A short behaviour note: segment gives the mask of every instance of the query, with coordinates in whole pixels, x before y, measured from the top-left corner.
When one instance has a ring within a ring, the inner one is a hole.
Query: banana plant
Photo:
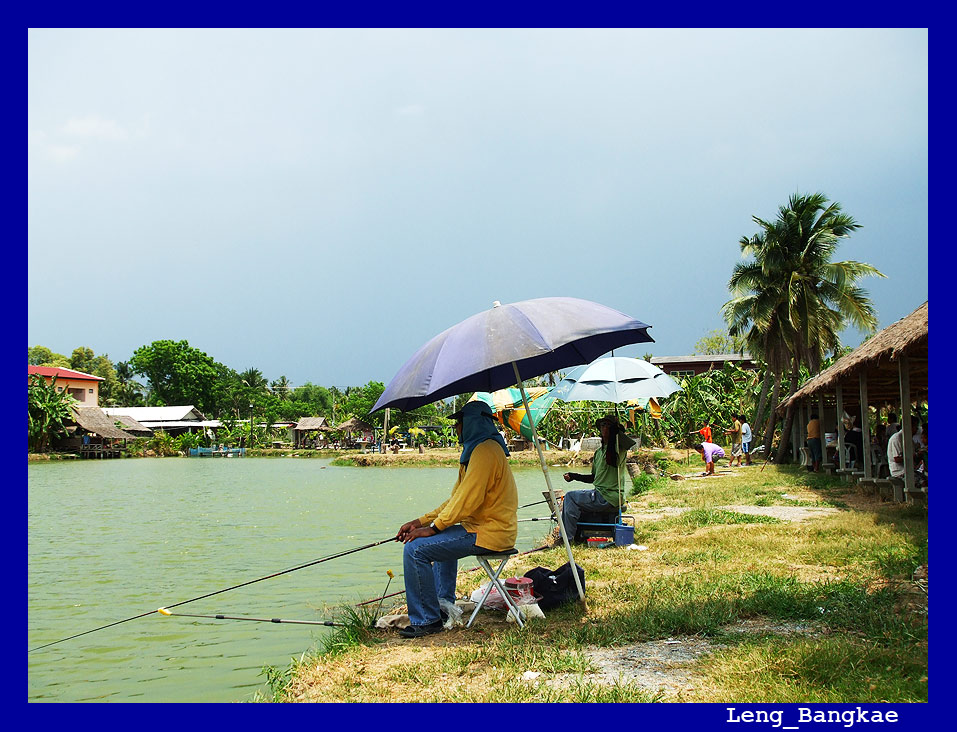
[[[36,374],[30,376],[28,386],[28,447],[35,452],[43,452],[53,440],[67,436],[66,423],[73,420],[72,407],[77,401],[65,391],[58,392],[56,388],[56,376],[52,378],[51,382],[48,386],[43,376]]]

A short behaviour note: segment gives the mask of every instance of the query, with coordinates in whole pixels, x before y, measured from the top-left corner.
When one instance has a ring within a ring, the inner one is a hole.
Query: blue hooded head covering
[[[467,402],[463,409],[456,413],[453,417],[461,416],[463,420],[463,430],[460,438],[463,448],[460,459],[460,464],[467,464],[475,447],[486,440],[495,439],[502,447],[507,457],[510,454],[504,439],[498,431],[491,408],[488,404],[480,400]]]

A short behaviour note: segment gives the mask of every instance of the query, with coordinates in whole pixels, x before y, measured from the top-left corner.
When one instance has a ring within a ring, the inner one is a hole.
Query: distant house
[[[220,421],[207,419],[200,410],[191,405],[184,406],[140,407],[113,407],[103,408],[104,412],[111,417],[119,419],[130,417],[141,425],[154,431],[161,429],[171,435],[175,435],[187,432],[201,432],[207,429],[215,430],[223,425]]]
[[[56,387],[58,392],[67,392],[77,400],[81,405],[98,407],[98,397],[99,383],[104,378],[93,375],[65,368],[28,365],[28,382],[30,376],[37,374],[43,376],[47,384],[51,384],[55,376],[57,381]]]
[[[305,445],[307,441],[311,444],[315,444],[318,438],[324,438],[323,433],[332,431],[325,417],[311,417],[302,417],[295,425],[293,429],[293,441],[295,446],[298,447]]]
[[[654,357],[650,359],[650,363],[656,366],[673,378],[680,378],[690,376],[695,376],[710,370],[720,370],[727,363],[733,363],[744,369],[756,369],[757,365],[749,354],[724,354]]]

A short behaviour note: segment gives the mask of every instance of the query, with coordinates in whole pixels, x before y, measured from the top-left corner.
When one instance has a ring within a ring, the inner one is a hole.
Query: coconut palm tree
[[[125,406],[142,406],[145,401],[145,389],[143,385],[134,380],[134,372],[131,366],[128,362],[117,362],[115,366],[115,372],[118,384],[114,401],[119,404]]]
[[[739,241],[743,255],[755,258],[735,266],[729,284],[733,297],[722,307],[731,335],[744,335],[748,344],[767,364],[771,382],[789,376],[789,394],[796,390],[802,364],[815,374],[825,356],[841,346],[839,332],[850,324],[865,332],[875,332],[877,323],[876,312],[865,291],[855,284],[860,278],[871,275],[885,277],[875,267],[856,261],[831,261],[840,241],[861,227],[851,216],[843,213],[839,204],[829,202],[823,193],[793,194],[772,222],[753,217],[761,231]],[[777,456],[779,462],[785,457],[794,409],[788,408]],[[772,395],[770,424],[765,434],[765,450],[770,450],[770,438],[773,434],[776,395]]]
[[[255,368],[250,368],[239,374],[239,379],[247,386],[254,391],[266,391],[269,383],[260,370]]]
[[[271,382],[271,391],[281,400],[286,400],[291,386],[289,381],[284,374],[277,379]]]

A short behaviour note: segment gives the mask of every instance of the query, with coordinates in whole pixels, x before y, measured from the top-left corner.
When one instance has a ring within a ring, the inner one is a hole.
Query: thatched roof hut
[[[866,375],[868,402],[872,404],[882,403],[899,404],[901,395],[899,367],[901,357],[906,355],[908,359],[911,396],[915,399],[927,398],[928,376],[928,301],[911,313],[884,329],[857,348],[808,381],[793,395],[779,404],[778,411],[784,413],[790,403],[801,403],[819,395],[832,395],[838,385],[842,386],[844,402],[848,406],[859,406],[859,380],[862,373]]]
[[[332,429],[328,424],[326,417],[302,417],[296,424],[294,428],[297,431],[329,431]]]
[[[373,427],[354,417],[353,417],[336,426],[335,430],[347,433],[355,431],[370,432],[373,432]]]
[[[792,448],[796,457],[807,432],[803,418],[817,412],[823,430],[836,429],[836,452],[839,472],[846,476],[856,475],[867,485],[877,485],[881,482],[880,467],[887,442],[871,444],[869,407],[887,406],[901,416],[900,423],[903,436],[903,484],[893,484],[893,498],[898,501],[926,498],[926,489],[917,488],[915,476],[912,406],[928,400],[928,303],[926,302],[911,314],[888,327],[811,379],[777,408],[782,414],[792,405],[800,416],[797,428],[791,430]],[[861,431],[862,455],[851,455],[846,442],[843,414],[855,417]],[[848,469],[848,460],[853,460],[855,465]]]
[[[95,434],[101,437],[121,439],[131,439],[135,436],[115,426],[116,419],[107,415],[98,407],[73,406],[74,421],[78,426],[87,432]]]
[[[137,437],[148,437],[153,434],[153,430],[127,415],[116,415],[109,418],[117,422],[121,423],[123,430]]]

